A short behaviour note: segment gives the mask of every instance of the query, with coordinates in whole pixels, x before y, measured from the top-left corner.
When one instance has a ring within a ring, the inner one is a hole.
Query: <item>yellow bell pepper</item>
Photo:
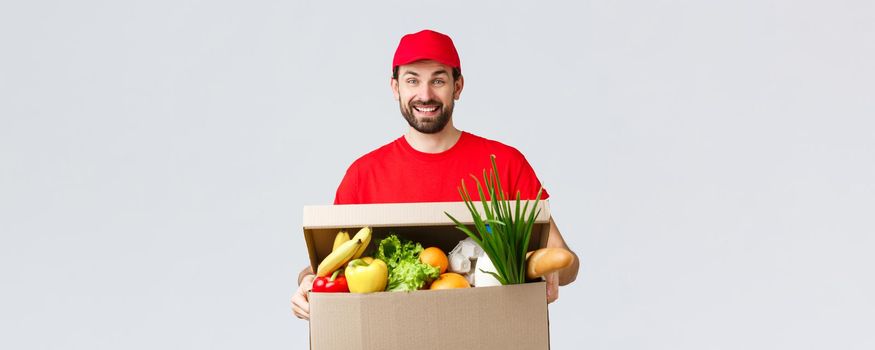
[[[374,259],[371,257],[357,259],[349,262],[345,270],[345,274],[348,286],[351,293],[367,293],[384,291],[386,287],[388,279],[388,269],[386,263],[379,259]]]

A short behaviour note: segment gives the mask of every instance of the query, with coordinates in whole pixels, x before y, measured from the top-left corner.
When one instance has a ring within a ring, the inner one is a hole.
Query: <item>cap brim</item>
[[[455,68],[461,71],[460,67],[455,67],[450,63],[440,59],[432,57],[428,55],[421,55],[417,56],[412,56],[404,59],[400,62],[393,66],[393,69],[399,66],[408,64],[419,61],[428,60],[432,60],[453,68]]]

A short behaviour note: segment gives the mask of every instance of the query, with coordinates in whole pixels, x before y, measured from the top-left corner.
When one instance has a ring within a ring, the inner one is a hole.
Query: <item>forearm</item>
[[[311,267],[308,265],[299,273],[298,280],[298,284],[299,286],[302,280],[305,276],[314,274]]]
[[[551,217],[550,222],[549,234],[547,242],[547,247],[563,248],[568,250],[573,254],[574,259],[571,265],[558,271],[558,283],[563,286],[571,283],[575,281],[579,270],[579,260],[577,254],[570,249],[563,238],[554,220]]]
[[[566,268],[559,270],[558,273],[559,285],[564,286],[569,284],[575,281],[579,270],[579,261],[578,257],[576,253],[572,252],[574,256],[574,260],[572,264]]]

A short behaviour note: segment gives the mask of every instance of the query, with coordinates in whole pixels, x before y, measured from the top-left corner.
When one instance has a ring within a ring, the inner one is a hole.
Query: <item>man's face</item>
[[[400,111],[411,127],[422,133],[432,134],[442,131],[451,119],[455,100],[459,98],[463,85],[462,77],[454,81],[452,74],[452,68],[438,62],[430,60],[422,60],[398,67],[398,80],[392,79],[392,87],[394,96],[399,101]]]

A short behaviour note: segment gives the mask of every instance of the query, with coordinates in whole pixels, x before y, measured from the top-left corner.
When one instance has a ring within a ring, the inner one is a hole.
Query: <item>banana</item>
[[[338,247],[345,242],[349,241],[351,239],[350,238],[349,234],[345,231],[341,231],[339,232],[338,232],[335,238],[333,246],[332,251],[337,250]]]
[[[317,268],[317,276],[322,277],[330,275],[336,270],[340,268],[353,258],[353,256],[358,250],[362,243],[361,239],[351,239],[341,245],[324,258]]]
[[[370,242],[372,234],[372,231],[370,227],[363,227],[351,240],[360,239],[362,243],[354,255],[352,259],[356,259],[360,257],[368,246]]]

